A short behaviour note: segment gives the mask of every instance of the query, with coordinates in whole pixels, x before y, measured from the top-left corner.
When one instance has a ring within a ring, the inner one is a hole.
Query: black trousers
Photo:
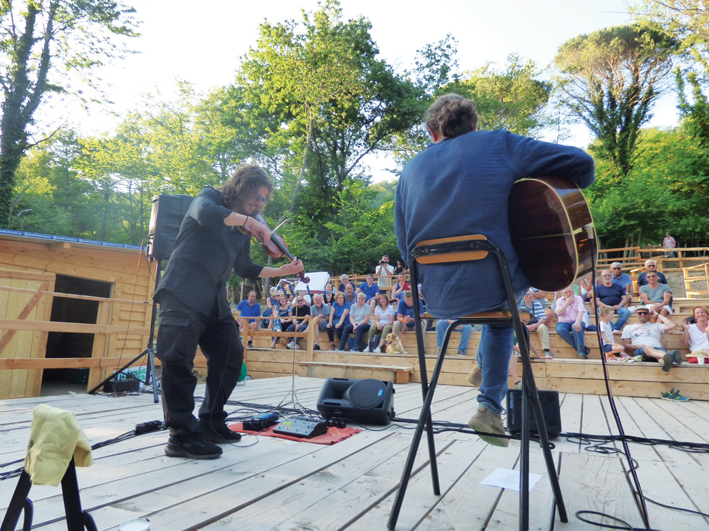
[[[179,437],[198,432],[200,424],[207,426],[223,424],[227,415],[223,408],[239,379],[243,362],[243,350],[236,321],[232,316],[219,320],[216,301],[209,317],[193,311],[170,293],[163,291],[160,295],[160,317],[157,341],[156,356],[160,359],[162,367],[161,383],[165,421],[172,434]],[[195,406],[194,393],[197,381],[193,371],[197,345],[201,349],[207,360],[207,373],[205,397],[199,410],[199,422],[193,413]]]

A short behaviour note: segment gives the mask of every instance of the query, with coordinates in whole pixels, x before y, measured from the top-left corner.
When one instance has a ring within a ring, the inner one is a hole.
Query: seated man
[[[618,318],[615,324],[611,323],[613,330],[621,330],[627,321],[630,313],[627,307],[630,301],[630,297],[621,286],[612,282],[613,273],[609,270],[602,270],[601,275],[602,283],[595,288],[596,296],[595,300],[598,307],[609,307],[617,313]]]
[[[709,357],[709,314],[706,308],[702,306],[695,306],[692,311],[695,322],[690,324],[685,317],[682,322],[684,331],[681,343],[683,347],[690,349],[690,356],[699,358],[697,360],[700,364],[699,357],[705,358],[702,361],[706,364],[706,358]]]
[[[380,287],[374,283],[374,279],[372,274],[368,274],[366,278],[366,282],[359,284],[358,291],[364,293],[366,297],[365,302],[368,303],[376,298],[380,292]]]
[[[535,298],[534,293],[531,288],[524,296],[522,307],[529,313],[530,317],[525,324],[530,332],[536,332],[542,345],[546,359],[552,359],[552,355],[550,349],[550,344],[549,333],[547,325],[550,321],[549,315],[546,310],[543,302],[547,299]]]
[[[647,274],[651,272],[655,272],[657,274],[658,282],[662,284],[668,284],[666,276],[661,272],[657,271],[657,266],[655,260],[647,260],[645,263],[645,267],[646,271],[640,274],[638,277],[637,283],[638,289],[642,286],[647,285],[649,282],[647,278]]]
[[[610,269],[612,273],[612,282],[622,287],[628,295],[632,298],[632,281],[630,277],[627,273],[622,273],[622,264],[619,262],[613,262]],[[598,282],[600,284],[600,278]]]
[[[413,331],[415,326],[415,319],[412,292],[408,290],[404,292],[404,300],[399,303],[396,312],[396,319],[393,325],[393,333],[400,338],[405,331],[409,330]],[[419,299],[420,314],[424,314],[424,310],[422,302]]]
[[[662,347],[661,336],[673,330],[677,325],[663,315],[655,314],[661,323],[649,323],[649,310],[640,306],[636,311],[639,320],[639,324],[630,324],[625,327],[621,336],[627,352],[635,351],[636,361],[663,361],[662,371],[669,372],[673,363],[680,365],[682,361],[681,354],[676,349],[670,353]]]
[[[584,341],[585,325],[583,321],[585,311],[585,307],[582,298],[574,293],[573,287],[570,286],[564,289],[563,294],[556,302],[556,313],[558,317],[556,328],[557,333],[570,345],[576,349],[581,359],[587,359],[590,349],[584,345]]]
[[[363,349],[362,341],[364,334],[368,332],[371,326],[371,309],[365,302],[366,297],[364,293],[357,293],[357,303],[350,308],[349,317],[349,323],[345,325],[341,338],[339,350],[344,350],[349,338],[350,334],[354,334],[355,338],[353,346],[350,350],[352,352],[361,352]]]
[[[345,295],[345,300],[351,305],[357,304],[357,298],[355,290],[354,283],[348,282],[346,286],[344,291]]]
[[[323,303],[323,297],[320,293],[313,294],[313,303],[310,307],[310,312],[311,320],[316,329],[314,332],[314,343],[313,350],[321,350],[320,345],[320,331],[325,330],[327,331],[329,340],[332,341],[332,330],[327,328],[328,321],[331,310],[330,306]]]
[[[672,292],[670,287],[666,284],[660,284],[658,280],[658,273],[652,270],[647,272],[647,279],[648,283],[640,288],[640,298],[647,309],[655,313],[665,316],[673,314],[671,305],[672,297]],[[654,318],[651,322],[655,322]]]
[[[241,330],[244,330],[247,324],[245,318],[250,317],[261,317],[261,306],[256,301],[257,295],[255,291],[250,291],[248,295],[248,299],[240,302],[236,307],[239,312],[239,318],[237,322]],[[258,328],[258,323],[256,319],[248,319],[248,327],[250,331],[256,331]],[[251,338],[248,342],[248,348],[253,346]]]
[[[305,304],[304,296],[300,293],[296,298],[296,304],[293,308],[292,314],[294,318],[293,323],[288,326],[287,331],[290,332],[303,332],[307,330],[310,317],[310,310],[309,306]],[[298,341],[295,336],[286,347],[291,349],[298,348]]]
[[[455,331],[460,331],[461,335],[457,353],[460,356],[467,356],[467,349],[472,329],[471,325],[460,325],[455,328]],[[436,347],[440,350],[441,349],[446,331],[453,322],[453,320],[438,320],[436,324]]]

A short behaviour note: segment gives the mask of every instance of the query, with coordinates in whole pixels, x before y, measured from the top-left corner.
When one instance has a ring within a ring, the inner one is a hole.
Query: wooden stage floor
[[[222,458],[203,462],[164,456],[163,448],[169,435],[163,430],[94,450],[94,466],[77,470],[83,507],[93,515],[99,530],[116,530],[121,522],[140,517],[150,518],[152,531],[204,530],[384,530],[413,431],[393,424],[386,429],[368,429],[338,444],[327,446],[246,435],[238,445],[225,446]],[[519,466],[519,442],[513,441],[508,449],[488,446],[472,434],[448,431],[436,435],[442,496],[432,495],[426,444],[422,444],[397,529],[438,530],[517,529],[518,492],[480,485],[481,481],[498,468],[511,469]],[[601,511],[641,528],[641,521],[623,472],[625,464],[618,456],[586,452],[580,444],[559,436],[554,452],[570,522],[563,524],[554,513],[552,496],[540,448],[532,443],[531,471],[545,476],[532,490],[530,528],[542,530],[601,529],[577,519],[575,512],[583,510]],[[153,403],[151,394],[118,397],[75,395],[0,401],[0,464],[24,457],[34,405],[45,403],[74,412],[92,444],[124,434],[139,423],[162,418],[161,406]],[[646,496],[672,506],[709,512],[709,454],[689,453],[663,446],[631,445],[632,454],[639,464],[638,474]],[[709,443],[709,402],[676,403],[657,399],[621,397],[616,401],[628,435]],[[596,434],[617,433],[606,398],[600,396],[561,394],[563,431]],[[439,386],[433,411],[434,421],[466,422],[476,405],[476,389],[455,386]],[[66,530],[60,488],[35,486],[29,494],[35,506],[34,530]],[[258,404],[276,405],[290,392],[290,377],[246,381],[237,387],[231,399]],[[652,530],[709,530],[709,519],[648,504]],[[421,404],[420,384],[396,385],[395,410],[399,418],[416,418]],[[313,409],[324,380],[298,377],[295,382],[301,404]],[[0,480],[0,514],[4,514],[18,479]],[[1,468],[2,473],[20,465]]]

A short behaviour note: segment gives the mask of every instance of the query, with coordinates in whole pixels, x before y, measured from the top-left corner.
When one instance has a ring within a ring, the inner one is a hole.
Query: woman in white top
[[[381,347],[384,345],[387,334],[391,333],[396,312],[393,306],[390,305],[386,294],[381,294],[378,299],[378,304],[374,311],[373,324],[369,330],[368,341],[370,342],[376,335],[380,335],[379,342],[373,353],[381,353]],[[370,352],[370,348],[368,345],[363,352]]]
[[[682,346],[690,349],[692,357],[697,357],[698,363],[705,363],[705,358],[709,356],[709,314],[706,308],[702,306],[695,306],[692,311],[696,323],[689,324],[685,318],[682,322],[684,329],[683,336],[681,342]]]

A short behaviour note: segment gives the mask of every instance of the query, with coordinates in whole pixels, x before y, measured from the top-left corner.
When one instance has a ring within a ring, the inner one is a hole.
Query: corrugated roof
[[[141,246],[101,241],[90,240],[86,239],[44,234],[25,231],[17,231],[5,229],[0,229],[0,239],[20,241],[25,241],[39,243],[40,241],[51,242],[51,241],[69,243],[81,247],[92,247],[135,252],[140,250]]]

